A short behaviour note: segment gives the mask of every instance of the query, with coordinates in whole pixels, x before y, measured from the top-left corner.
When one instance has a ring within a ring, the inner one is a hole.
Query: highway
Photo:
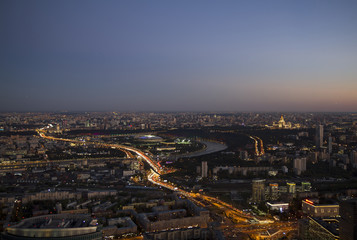
[[[263,230],[269,229],[273,227],[277,227],[288,232],[297,229],[293,227],[294,223],[275,222],[270,220],[264,222],[268,223],[259,222],[259,220],[253,216],[248,214],[217,198],[206,195],[205,194],[189,192],[174,184],[162,179],[162,175],[174,171],[165,169],[161,166],[147,154],[140,150],[135,148],[118,144],[109,144],[94,142],[85,142],[86,143],[104,147],[113,148],[124,151],[127,155],[133,157],[133,153],[150,165],[151,171],[148,175],[148,179],[151,183],[176,192],[184,196],[192,201],[199,206],[203,207],[207,207],[207,204],[216,208],[223,212],[225,216],[233,222],[243,224],[239,230],[239,231],[247,233],[256,233]],[[37,131],[41,138],[56,141],[63,141],[83,144],[84,142],[76,140],[52,137],[45,135],[45,131],[41,130]],[[257,137],[250,137],[255,140],[257,155],[261,155],[264,154],[263,141]],[[236,224],[232,224],[229,228],[237,231]],[[256,224],[249,224],[254,222]]]
[[[249,136],[253,141],[254,139],[255,149],[255,155],[257,156],[261,156],[265,154],[263,143],[262,139],[256,136]]]
[[[115,148],[123,151],[132,156],[132,152],[138,156],[148,164],[151,168],[151,172],[148,176],[148,180],[152,183],[159,186],[175,191],[188,198],[200,206],[205,206],[207,202],[213,206],[217,207],[222,210],[230,213],[230,217],[235,219],[236,222],[247,222],[253,218],[245,213],[229,204],[222,201],[217,198],[212,197],[202,194],[189,192],[171,183],[166,182],[161,179],[161,175],[174,171],[161,168],[156,161],[152,159],[146,154],[142,151],[138,149],[131,147],[123,145],[117,144],[110,144],[95,142],[85,142],[77,140],[61,138],[49,136],[45,135],[45,130],[39,129],[37,131],[40,137],[46,139],[54,141],[62,141],[83,144],[92,144],[101,147]]]

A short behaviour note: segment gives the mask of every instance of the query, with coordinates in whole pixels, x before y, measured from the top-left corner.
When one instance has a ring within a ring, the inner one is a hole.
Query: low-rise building
[[[277,211],[282,212],[287,211],[289,208],[289,203],[273,202],[267,202],[266,205],[268,206],[269,210],[273,211]]]
[[[319,204],[317,200],[313,200],[305,199],[306,200],[302,200],[302,209],[303,213],[311,217],[338,217],[339,215],[339,205],[337,204]]]

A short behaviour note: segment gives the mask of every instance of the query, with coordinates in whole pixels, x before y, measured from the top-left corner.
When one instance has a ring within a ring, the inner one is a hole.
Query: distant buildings
[[[273,127],[278,128],[291,128],[291,124],[290,122],[286,123],[284,119],[283,115],[281,115],[280,119],[276,124],[274,121],[273,126]]]
[[[294,127],[293,124],[290,122],[285,122],[283,114],[282,116],[281,114],[280,119],[278,122],[273,122],[272,126],[266,125],[266,127],[274,129],[286,129],[299,128],[301,127],[300,124],[294,124]]]

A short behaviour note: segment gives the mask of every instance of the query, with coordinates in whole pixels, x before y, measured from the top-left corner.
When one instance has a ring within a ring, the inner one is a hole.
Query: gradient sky
[[[0,111],[215,111],[357,111],[357,1],[300,0],[296,1],[264,1],[159,1],[87,1],[27,1],[1,0],[0,5]]]

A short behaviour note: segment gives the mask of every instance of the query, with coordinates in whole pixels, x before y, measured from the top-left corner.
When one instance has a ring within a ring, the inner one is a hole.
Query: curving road
[[[166,170],[159,166],[157,162],[152,159],[139,149],[118,144],[109,144],[94,142],[86,142],[87,143],[95,145],[102,147],[106,147],[115,148],[126,152],[128,151],[137,155],[143,159],[150,166],[152,171],[148,176],[148,180],[152,183],[159,186],[175,191],[181,194],[197,204],[201,206],[205,206],[207,202],[212,205],[219,208],[225,212],[229,213],[230,217],[238,221],[248,222],[254,218],[244,213],[240,210],[227,203],[222,201],[217,198],[212,197],[202,194],[189,192],[171,183],[167,183],[161,179],[161,175],[170,172],[170,170]],[[72,139],[58,138],[45,135],[45,131],[41,129],[36,130],[40,136],[45,139],[56,141],[61,141],[77,143],[83,144],[85,142]]]

